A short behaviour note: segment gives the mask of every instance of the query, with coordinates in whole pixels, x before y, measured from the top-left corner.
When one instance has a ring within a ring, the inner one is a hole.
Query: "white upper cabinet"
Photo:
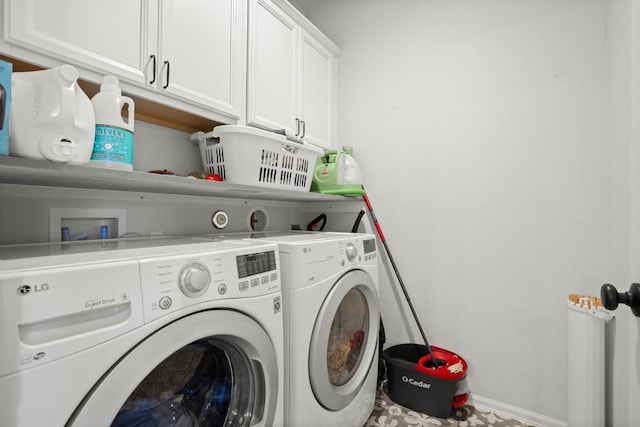
[[[248,81],[247,104],[247,123],[272,130],[285,130],[288,134],[329,149],[336,145],[336,84],[338,48],[286,2],[274,0],[250,0],[249,21]]]
[[[56,56],[70,63],[85,64],[96,69],[141,83],[145,80],[143,58],[148,57],[147,34],[156,28],[148,28],[148,1],[113,0],[108,2],[75,0],[5,0],[5,13],[9,20],[5,29],[5,37],[13,44]]]
[[[248,72],[248,122],[252,124],[273,130],[286,129],[290,132],[296,128],[295,121],[299,109],[298,100],[298,79],[296,66],[298,59],[297,40],[299,36],[299,29],[294,21],[272,3],[264,0],[251,1],[249,16],[250,22]]]
[[[245,83],[243,70],[245,66],[244,56],[246,52],[244,0],[162,0],[160,12],[161,18],[157,71],[158,84],[161,89],[185,99],[189,99],[231,114],[239,118],[244,108]]]
[[[307,33],[302,32],[302,45],[299,92],[299,103],[300,107],[299,114],[302,121],[302,133],[305,139],[328,148],[336,145],[336,125],[335,121],[336,109],[336,60],[330,52]]]
[[[100,82],[99,77],[108,74],[117,76],[133,94],[170,105],[179,100],[177,107],[194,106],[194,113],[211,112],[214,119],[223,118],[230,122],[244,118],[245,92],[246,18],[245,1],[239,0],[4,0],[5,27],[4,36],[10,47],[6,54],[44,66],[55,66],[55,62],[72,64],[80,69],[81,77]]]
[[[114,0],[107,2],[96,0],[5,0],[5,12],[9,19],[5,34],[9,42],[38,52],[55,56],[74,65],[79,64],[132,81],[144,84],[145,80],[144,71],[146,59],[149,55],[149,34],[157,30],[157,25],[147,18],[151,14],[149,1]]]

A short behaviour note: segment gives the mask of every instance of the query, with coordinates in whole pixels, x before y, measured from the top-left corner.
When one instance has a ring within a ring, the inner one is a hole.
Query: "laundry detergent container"
[[[95,132],[95,117],[93,107],[88,97],[77,84],[79,73],[75,67],[66,64],[58,67],[46,70],[12,73],[12,94],[10,124],[10,155],[35,159],[44,159],[56,162],[78,164],[85,164],[89,162],[93,148]]]
[[[448,418],[454,415],[454,411],[462,407],[468,398],[468,394],[464,391],[463,381],[466,377],[467,369],[467,362],[456,354],[442,348],[431,346],[432,353],[438,362],[438,368],[432,367],[427,346],[409,343],[396,345],[383,350],[383,356],[387,370],[388,390],[388,395],[396,403],[422,413],[441,418]]]

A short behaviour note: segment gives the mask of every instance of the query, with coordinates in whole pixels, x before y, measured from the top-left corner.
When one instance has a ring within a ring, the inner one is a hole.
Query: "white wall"
[[[197,144],[189,140],[190,134],[140,121],[136,121],[134,131],[134,171],[143,171],[169,169],[178,175],[187,176],[190,172],[203,169],[202,158]],[[211,129],[202,129],[203,132],[207,132]]]
[[[626,250],[612,251],[612,230],[620,217],[610,206],[629,208],[623,189],[612,194],[612,183],[629,183],[628,169],[619,176],[613,166],[629,156],[628,140],[615,148],[610,143],[609,96],[610,29],[607,0],[396,0],[321,1],[307,7],[307,16],[344,50],[339,65],[339,143],[351,145],[363,171],[364,182],[401,273],[431,343],[459,352],[470,364],[468,383],[471,393],[559,421],[567,420],[567,317],[565,303],[568,293],[598,294],[601,284],[622,276],[614,271],[621,263],[613,258]],[[382,307],[391,343],[408,339],[404,332],[411,319],[403,324],[388,289]],[[613,233],[619,239],[628,229],[629,221]],[[414,329],[412,340],[420,340]]]

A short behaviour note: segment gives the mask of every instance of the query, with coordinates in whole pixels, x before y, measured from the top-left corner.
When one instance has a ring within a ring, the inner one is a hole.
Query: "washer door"
[[[270,426],[273,422],[277,401],[278,385],[276,353],[272,343],[264,329],[252,319],[235,311],[225,310],[211,310],[193,314],[177,320],[157,331],[128,352],[97,384],[71,418],[67,426],[201,426]]]
[[[351,270],[341,277],[334,285],[323,303],[315,323],[310,345],[309,372],[312,389],[317,401],[327,409],[336,411],[342,409],[351,403],[362,387],[369,373],[377,347],[377,341],[379,325],[379,306],[378,295],[371,277],[362,270]]]

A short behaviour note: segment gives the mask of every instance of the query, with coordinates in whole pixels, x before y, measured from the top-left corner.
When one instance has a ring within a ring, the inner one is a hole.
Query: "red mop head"
[[[458,355],[445,349],[440,348],[435,346],[431,346],[432,352],[437,361],[437,367],[434,367],[431,361],[431,356],[427,354],[419,359],[415,369],[427,375],[446,380],[459,380],[465,378],[466,376],[468,366],[465,360]]]
[[[416,365],[416,370],[424,374],[444,380],[461,380],[466,377],[468,366],[466,362],[463,358],[456,354],[447,350],[437,347],[431,346],[432,353],[436,360],[438,366],[434,367],[429,354],[421,357]],[[463,393],[454,397],[453,408],[458,408],[464,405],[468,398],[468,393]]]

